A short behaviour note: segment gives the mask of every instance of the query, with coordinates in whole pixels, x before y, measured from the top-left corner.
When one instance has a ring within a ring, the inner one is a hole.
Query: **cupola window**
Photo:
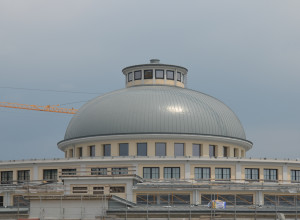
[[[181,73],[179,72],[177,72],[177,81],[181,81]]]
[[[142,79],[142,75],[141,70],[137,71],[134,71],[134,80],[141,80]]]
[[[164,70],[155,70],[155,78],[158,79],[164,79]]]
[[[144,79],[153,79],[153,70],[144,70]]]
[[[167,69],[166,76],[168,80],[174,80],[174,71],[168,70]]]
[[[133,80],[133,75],[131,71],[129,74],[128,72],[128,82],[129,82]]]

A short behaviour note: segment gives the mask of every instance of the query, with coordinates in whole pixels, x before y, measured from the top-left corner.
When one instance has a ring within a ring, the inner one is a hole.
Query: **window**
[[[158,156],[166,156],[166,143],[156,143],[155,146],[155,155]]]
[[[144,70],[144,79],[153,79],[153,70]]]
[[[177,81],[181,81],[181,73],[179,72],[177,72]]]
[[[216,156],[215,151],[215,145],[209,145],[209,156],[211,157],[215,157]]]
[[[133,80],[133,75],[131,71],[129,74],[128,72],[128,82],[129,82]]]
[[[147,143],[137,143],[137,156],[147,156]]]
[[[193,144],[192,148],[193,146],[193,156],[201,156],[201,145],[199,144]]]
[[[175,143],[174,146],[174,155],[177,156],[184,156],[184,144],[182,143]]]
[[[119,156],[128,156],[128,143],[122,143],[120,144],[119,145]]]
[[[267,181],[271,181],[269,182],[273,181],[277,181],[278,180],[278,176],[277,173],[278,175],[277,169],[264,169],[264,180]]]
[[[142,74],[140,70],[138,71],[134,71],[134,80],[141,80],[142,76]]]
[[[25,182],[30,180],[30,171],[28,170],[19,170],[17,173],[18,177],[17,175],[18,183],[20,183]]]
[[[178,167],[165,167],[164,170],[164,178],[167,179],[180,179],[180,168]]]
[[[231,178],[231,169],[229,168],[215,168],[215,179],[218,180],[230,180]]]
[[[2,171],[1,174],[1,184],[12,184],[13,182],[13,171]]]
[[[224,146],[223,149],[223,157],[228,157],[229,153],[228,155],[228,150],[229,148]]]
[[[91,157],[95,157],[95,146],[89,146],[89,156]]]
[[[87,193],[88,191],[87,187],[73,187],[73,193]]]
[[[82,157],[83,156],[83,152],[82,147],[79,147],[78,150],[78,157]]]
[[[255,168],[245,168],[245,179],[249,181],[251,180],[258,181],[259,179],[259,169]]]
[[[155,70],[155,78],[158,79],[164,79],[164,70]]]
[[[238,150],[238,148],[234,148],[234,157],[239,157]]]
[[[299,182],[300,180],[300,170],[291,170],[291,181],[295,182]]]
[[[124,175],[128,174],[128,168],[112,168],[112,175]]]
[[[109,144],[104,144],[103,147],[103,156],[111,156],[111,145]]]
[[[107,175],[107,168],[91,168],[91,175]]]
[[[3,196],[0,196],[0,207],[3,207]]]
[[[56,181],[57,179],[57,169],[44,169],[43,172],[43,180],[50,181]]]
[[[117,187],[110,187],[110,193],[125,193],[125,187],[115,186]]]
[[[195,179],[209,180],[211,178],[210,169],[210,168],[195,167],[194,173],[195,177]]]
[[[69,149],[69,157],[73,157],[73,149]]]
[[[167,70],[166,74],[166,78],[169,80],[174,80],[174,71]]]
[[[93,193],[94,195],[99,194],[104,194],[104,187],[93,187]]]
[[[159,172],[159,168],[157,167],[144,167],[143,170],[143,178],[148,179],[159,179],[160,177]]]
[[[62,175],[76,175],[76,169],[72,169],[74,168],[70,169],[62,169]]]

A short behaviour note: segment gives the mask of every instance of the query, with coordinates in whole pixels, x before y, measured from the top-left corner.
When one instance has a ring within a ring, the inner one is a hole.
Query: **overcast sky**
[[[253,0],[195,1],[154,0],[148,1],[136,0],[116,1],[38,0],[15,1],[11,0],[0,0],[0,102],[13,102],[29,104],[47,105],[65,104],[62,106],[79,108],[85,102],[99,95],[124,87],[124,77],[121,71],[125,66],[148,63],[150,58],[159,58],[162,63],[178,65],[188,68],[188,88],[209,94],[221,100],[235,112],[243,124],[248,139],[254,143],[253,148],[246,155],[250,157],[287,158],[300,158],[300,27],[300,1]],[[0,108],[0,160],[64,157],[63,153],[58,149],[56,144],[63,139],[65,131],[72,115]]]

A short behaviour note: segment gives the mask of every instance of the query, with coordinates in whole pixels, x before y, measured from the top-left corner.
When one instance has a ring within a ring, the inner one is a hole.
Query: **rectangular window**
[[[193,156],[201,156],[201,145],[199,144],[193,144]]]
[[[216,156],[215,151],[215,145],[209,145],[209,156],[211,157],[215,157]]]
[[[70,169],[62,169],[62,175],[76,175],[76,169],[72,169],[74,168]]]
[[[238,148],[234,148],[234,157],[239,157],[238,152]]]
[[[158,79],[164,79],[164,70],[155,70],[155,78]]]
[[[95,195],[100,194],[104,194],[104,187],[93,187],[93,194]]]
[[[83,151],[82,147],[79,147],[78,150],[78,157],[82,157],[83,155]]]
[[[245,168],[245,179],[249,181],[258,181],[259,179],[259,169],[257,168]]]
[[[69,152],[69,157],[73,157],[73,149],[70,149]]]
[[[87,187],[73,187],[73,193],[87,193],[88,191]]]
[[[125,193],[125,187],[115,186],[117,187],[110,187],[110,193]]]
[[[128,173],[128,168],[112,168],[112,175],[127,175]]]
[[[174,80],[174,71],[168,70],[166,72],[166,78],[169,80]]]
[[[215,168],[215,179],[218,180],[230,180],[231,178],[231,169],[229,168]]]
[[[178,167],[165,167],[164,170],[164,178],[167,179],[180,179],[180,168]]]
[[[137,156],[147,156],[147,143],[137,143]]]
[[[2,171],[1,174],[1,184],[12,184],[13,182],[13,171]]]
[[[184,144],[182,143],[175,143],[174,146],[174,156],[184,156]]]
[[[128,156],[128,149],[129,151],[128,147],[128,143],[123,143],[119,144],[119,156]]]
[[[160,177],[159,172],[159,168],[157,167],[144,167],[143,170],[143,178],[146,179],[159,179]]]
[[[294,182],[300,182],[300,170],[291,170],[291,181]]]
[[[177,81],[181,81],[181,73],[179,72],[177,72]]]
[[[278,179],[278,170],[276,169],[264,169],[264,181],[268,181],[272,182],[273,180],[275,183]]]
[[[17,175],[18,183],[21,183],[26,182],[30,180],[30,170],[19,170],[17,173],[18,177]]]
[[[91,175],[107,175],[107,168],[91,168]]]
[[[131,71],[129,74],[128,72],[128,82],[129,82],[133,80],[133,75]]]
[[[142,74],[140,70],[138,71],[134,71],[134,80],[141,80],[142,76]]]
[[[94,146],[89,146],[89,156],[91,157],[95,157],[95,146],[93,145]]]
[[[204,180],[209,180],[211,178],[210,169],[210,168],[195,167],[194,173],[195,175],[195,179]]]
[[[228,157],[228,149],[230,148],[223,146],[223,157]]]
[[[155,155],[158,156],[166,156],[166,143],[156,143],[155,146]]]
[[[153,70],[144,70],[144,79],[153,79]]]
[[[50,181],[57,181],[57,169],[44,169],[43,172],[43,180]]]
[[[103,147],[103,156],[111,156],[111,145],[109,144],[104,144]]]
[[[3,196],[0,196],[0,207],[3,207]]]

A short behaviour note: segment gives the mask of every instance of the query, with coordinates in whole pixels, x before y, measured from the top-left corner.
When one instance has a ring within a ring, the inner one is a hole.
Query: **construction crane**
[[[54,112],[58,113],[75,114],[78,110],[79,109],[70,108],[72,109],[57,107],[60,105],[49,105],[43,106],[24,104],[14,103],[4,102],[0,102],[0,107],[13,108],[18,109],[22,109],[39,111]]]

